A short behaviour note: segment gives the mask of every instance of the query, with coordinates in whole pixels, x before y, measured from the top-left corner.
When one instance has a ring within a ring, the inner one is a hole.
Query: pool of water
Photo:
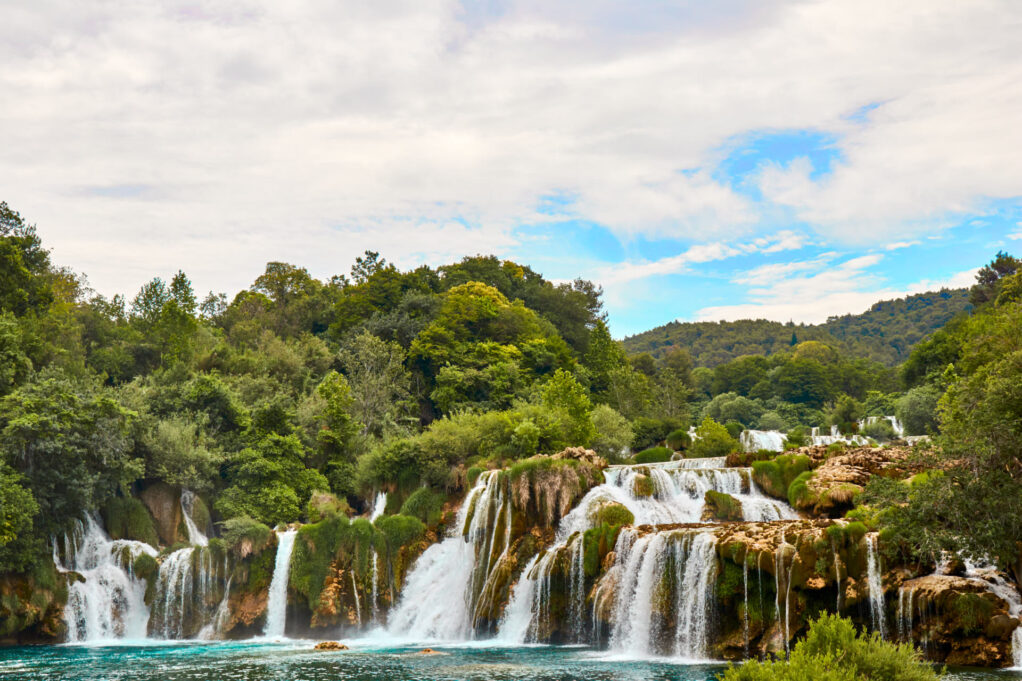
[[[432,646],[441,653],[434,655],[417,654],[422,646],[382,645],[349,640],[350,651],[315,651],[313,641],[192,643],[186,642],[75,646],[40,646],[0,648],[0,680],[118,681],[208,681],[231,680],[256,681],[334,681],[340,679],[355,681],[421,681],[707,681],[715,678],[725,665],[684,662],[618,659],[584,648],[542,646],[510,648],[487,647],[483,644],[454,647]],[[1022,678],[1022,671],[952,670],[948,678],[957,681],[1012,681]]]

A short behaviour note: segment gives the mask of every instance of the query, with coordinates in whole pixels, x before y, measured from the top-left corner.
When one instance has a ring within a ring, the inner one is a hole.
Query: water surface
[[[725,667],[721,664],[702,664],[662,660],[622,660],[584,648],[543,646],[502,648],[484,646],[433,647],[444,654],[420,656],[418,647],[368,645],[363,642],[349,642],[352,650],[335,652],[313,651],[314,641],[247,642],[198,643],[180,642],[81,646],[77,645],[0,648],[0,678],[5,680],[100,681],[208,681],[231,680],[254,681],[420,681],[710,681]],[[1013,681],[1022,679],[1022,671],[972,670],[951,670],[948,681]]]

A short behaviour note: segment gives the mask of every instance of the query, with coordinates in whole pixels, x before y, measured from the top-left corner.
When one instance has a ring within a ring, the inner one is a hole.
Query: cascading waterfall
[[[882,638],[887,639],[887,633],[884,595],[877,546],[878,534],[870,533],[865,536],[867,551],[867,573],[871,618],[874,631],[880,632]]]
[[[386,507],[388,496],[386,492],[381,491],[376,494],[371,509],[369,518],[370,522],[375,522],[376,519],[383,515]]]
[[[745,430],[740,434],[740,442],[745,452],[756,452],[762,450],[767,450],[777,452],[784,451],[784,445],[786,438],[785,434],[779,431]]]
[[[102,529],[97,519],[89,515],[82,521],[76,521],[72,530],[64,536],[60,546],[54,541],[54,562],[58,570],[78,573],[83,579],[70,581],[64,615],[68,627],[67,640],[71,642],[95,641],[118,638],[129,639],[141,639],[146,637],[149,611],[145,603],[146,583],[134,575],[132,568],[134,561],[143,554],[155,558],[157,553],[154,548],[142,542],[123,540],[111,540]]]
[[[1005,579],[992,565],[978,565],[966,559],[966,576],[975,581],[983,583],[988,590],[1005,601],[1009,606],[1009,614],[1013,617],[1018,618],[1022,617],[1022,595],[1016,587]],[[1022,668],[1022,625],[1014,629],[1012,638],[1013,668]]]
[[[291,555],[297,531],[292,529],[281,532],[277,532],[278,544],[273,574],[271,580],[266,609],[266,621],[264,629],[264,636],[280,638],[284,636],[286,620],[287,596],[287,589],[289,580]]]
[[[198,528],[192,516],[194,505],[197,498],[195,494],[189,490],[185,489],[181,492],[180,504],[184,521],[186,526],[188,537],[188,542],[193,545],[204,547],[208,546],[208,539],[204,533]]]
[[[911,643],[913,639],[913,612],[914,588],[903,586],[899,588],[898,597],[897,617],[898,635],[900,642],[907,643]]]
[[[388,618],[388,628],[391,633],[420,640],[462,640],[472,637],[474,618],[479,597],[486,591],[493,568],[506,554],[510,537],[510,498],[500,471],[486,471],[479,476],[458,512],[452,534],[439,543],[431,546],[423,553],[407,576],[401,599]],[[498,537],[502,525],[506,531]]]

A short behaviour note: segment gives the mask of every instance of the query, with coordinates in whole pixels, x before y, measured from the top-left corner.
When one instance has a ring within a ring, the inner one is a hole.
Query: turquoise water
[[[444,654],[430,656],[415,654],[419,648],[375,647],[355,643],[352,650],[336,652],[314,651],[312,641],[290,641],[282,643],[252,642],[189,643],[101,646],[44,646],[0,648],[0,679],[15,681],[35,679],[70,681],[208,681],[231,680],[254,681],[397,681],[414,680],[447,681],[705,681],[714,678],[723,665],[617,660],[584,648],[546,647],[503,648],[471,647],[434,647]],[[957,681],[1022,680],[1022,673],[984,670],[953,670],[948,678]]]

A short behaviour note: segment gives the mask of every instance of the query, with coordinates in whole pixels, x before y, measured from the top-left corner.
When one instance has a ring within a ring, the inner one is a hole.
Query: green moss
[[[723,561],[722,568],[718,576],[714,587],[717,598],[722,601],[730,601],[734,596],[744,593],[744,575],[742,569],[730,561]]]
[[[788,488],[795,479],[803,473],[809,470],[810,460],[808,456],[797,454],[783,454],[769,461],[752,461],[753,475],[754,479],[766,493],[780,499],[787,499]]]
[[[487,469],[477,466],[473,466],[468,469],[466,474],[466,478],[467,484],[470,487],[474,486],[476,481],[481,473]]]
[[[135,575],[143,579],[148,580],[158,571],[158,565],[156,559],[148,554],[142,553],[136,558],[132,564],[132,570]]]
[[[673,454],[673,450],[667,447],[653,447],[638,453],[633,457],[634,464],[641,464],[658,463],[670,461]]]
[[[646,475],[638,474],[633,478],[633,494],[638,497],[649,497],[655,495],[655,487],[652,478]]]
[[[634,523],[634,515],[624,505],[614,503],[602,505],[594,515],[593,520],[594,525],[602,524],[619,526],[624,525],[630,525]]]
[[[603,523],[586,531],[583,536],[583,567],[585,575],[590,578],[594,578],[599,575],[605,556],[614,548],[620,528],[620,525],[610,525]]]
[[[347,514],[351,510],[346,500],[340,499],[332,493],[317,491],[312,493],[307,504],[306,511],[306,515],[311,523],[316,523],[329,518]]]
[[[994,607],[988,600],[975,593],[961,593],[952,601],[950,610],[954,619],[954,628],[966,636],[978,634],[982,631],[986,623],[993,615]]]
[[[153,520],[145,506],[141,501],[133,497],[114,497],[107,502],[101,511],[106,529],[112,539],[128,539],[147,543],[155,548],[158,544],[158,537]]]
[[[201,497],[195,496],[192,507],[191,516],[192,520],[201,531],[205,532],[211,523],[211,516],[207,506]]]
[[[427,487],[422,487],[411,494],[402,506],[400,514],[417,518],[429,526],[435,526],[439,523],[445,498],[444,495]]]
[[[739,521],[743,520],[744,516],[742,505],[740,501],[731,495],[712,490],[708,490],[704,496],[704,502],[709,513],[714,519],[725,521]]]
[[[673,450],[683,450],[688,448],[691,444],[691,437],[685,429],[679,428],[669,433],[665,439],[665,444]]]
[[[816,499],[809,489],[807,483],[815,474],[811,471],[804,471],[795,478],[790,484],[787,490],[787,497],[790,505],[796,508],[804,508],[816,504]]]

